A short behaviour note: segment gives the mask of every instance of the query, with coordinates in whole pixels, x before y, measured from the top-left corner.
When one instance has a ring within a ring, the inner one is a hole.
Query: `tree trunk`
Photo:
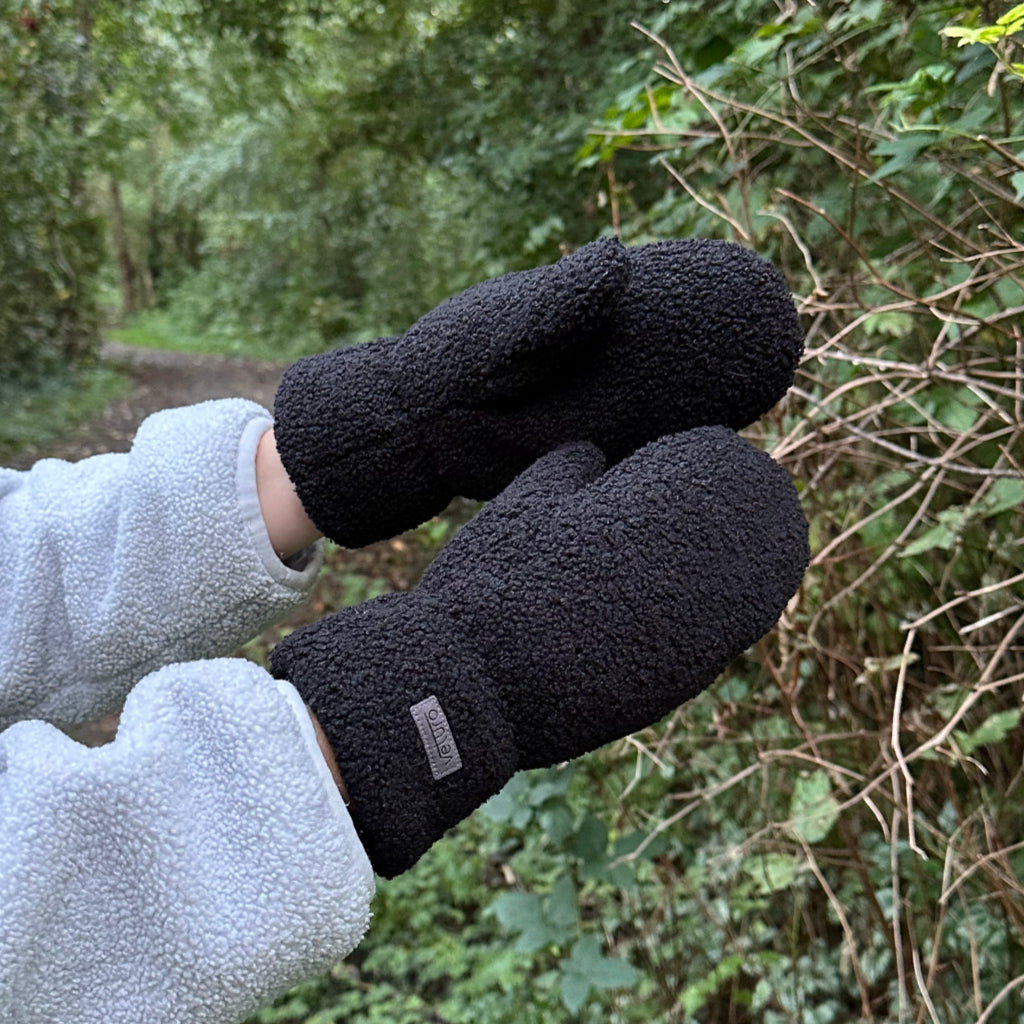
[[[110,177],[111,220],[120,277],[121,299],[121,313],[123,318],[135,312],[137,305],[136,293],[137,271],[130,250],[125,225],[123,205],[120,186],[116,178]]]

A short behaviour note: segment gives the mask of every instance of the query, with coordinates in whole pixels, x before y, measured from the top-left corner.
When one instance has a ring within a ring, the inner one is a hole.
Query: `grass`
[[[215,329],[196,334],[183,327],[181,321],[171,310],[147,310],[134,315],[125,327],[109,329],[106,333],[111,339],[127,345],[143,348],[171,350],[213,355],[240,356],[256,359],[279,360],[283,357],[279,342],[253,337],[246,337],[221,329]]]
[[[101,412],[112,400],[128,391],[130,383],[123,375],[103,365],[52,374],[31,387],[0,386],[0,406],[4,411],[0,424],[0,464],[27,448],[50,443],[64,437],[80,424]]]

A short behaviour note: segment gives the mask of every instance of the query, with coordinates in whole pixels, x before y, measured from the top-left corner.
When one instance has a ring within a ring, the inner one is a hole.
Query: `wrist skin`
[[[312,544],[322,535],[307,515],[284,468],[278,453],[273,429],[269,428],[263,435],[258,443],[255,460],[257,496],[267,533],[276,554],[283,561]],[[319,747],[346,804],[350,801],[333,752],[315,715],[307,708],[313,725]]]
[[[255,462],[256,488],[261,511],[268,536],[276,554],[283,562],[321,537],[321,533],[308,517],[286,472],[278,452],[273,428],[269,428],[258,441]]]

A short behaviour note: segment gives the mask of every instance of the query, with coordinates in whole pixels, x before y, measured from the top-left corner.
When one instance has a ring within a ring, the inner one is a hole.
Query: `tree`
[[[37,8],[6,0],[0,3],[0,296],[0,369],[8,379],[78,358],[92,347],[96,338],[92,283],[101,259],[101,235],[86,194],[88,109],[95,84],[89,53],[91,7],[89,3],[41,3]]]

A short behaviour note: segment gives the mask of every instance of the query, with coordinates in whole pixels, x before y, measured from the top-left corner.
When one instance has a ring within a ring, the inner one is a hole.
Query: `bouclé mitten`
[[[710,684],[731,660],[771,628],[801,581],[808,557],[807,527],[794,487],[782,467],[724,427],[709,427],[656,440],[605,472],[602,453],[587,443],[565,446],[542,457],[453,537],[412,593],[385,595],[298,630],[271,653],[274,673],[291,681],[317,716],[333,749],[350,795],[352,816],[376,870],[387,877],[404,871],[447,829],[500,789],[516,770],[559,763],[651,724]]]
[[[790,386],[803,349],[803,335],[790,293],[780,274],[758,255],[732,243],[704,240],[670,241],[629,248],[607,238],[584,247],[554,264],[485,281],[440,304],[402,335],[300,360],[286,372],[275,401],[275,434],[283,462],[310,517],[323,532],[344,545],[357,546],[394,535],[436,514],[456,495],[479,499],[491,498],[537,458],[561,443],[590,440],[615,462],[656,437],[702,425],[746,426],[772,407]]]

